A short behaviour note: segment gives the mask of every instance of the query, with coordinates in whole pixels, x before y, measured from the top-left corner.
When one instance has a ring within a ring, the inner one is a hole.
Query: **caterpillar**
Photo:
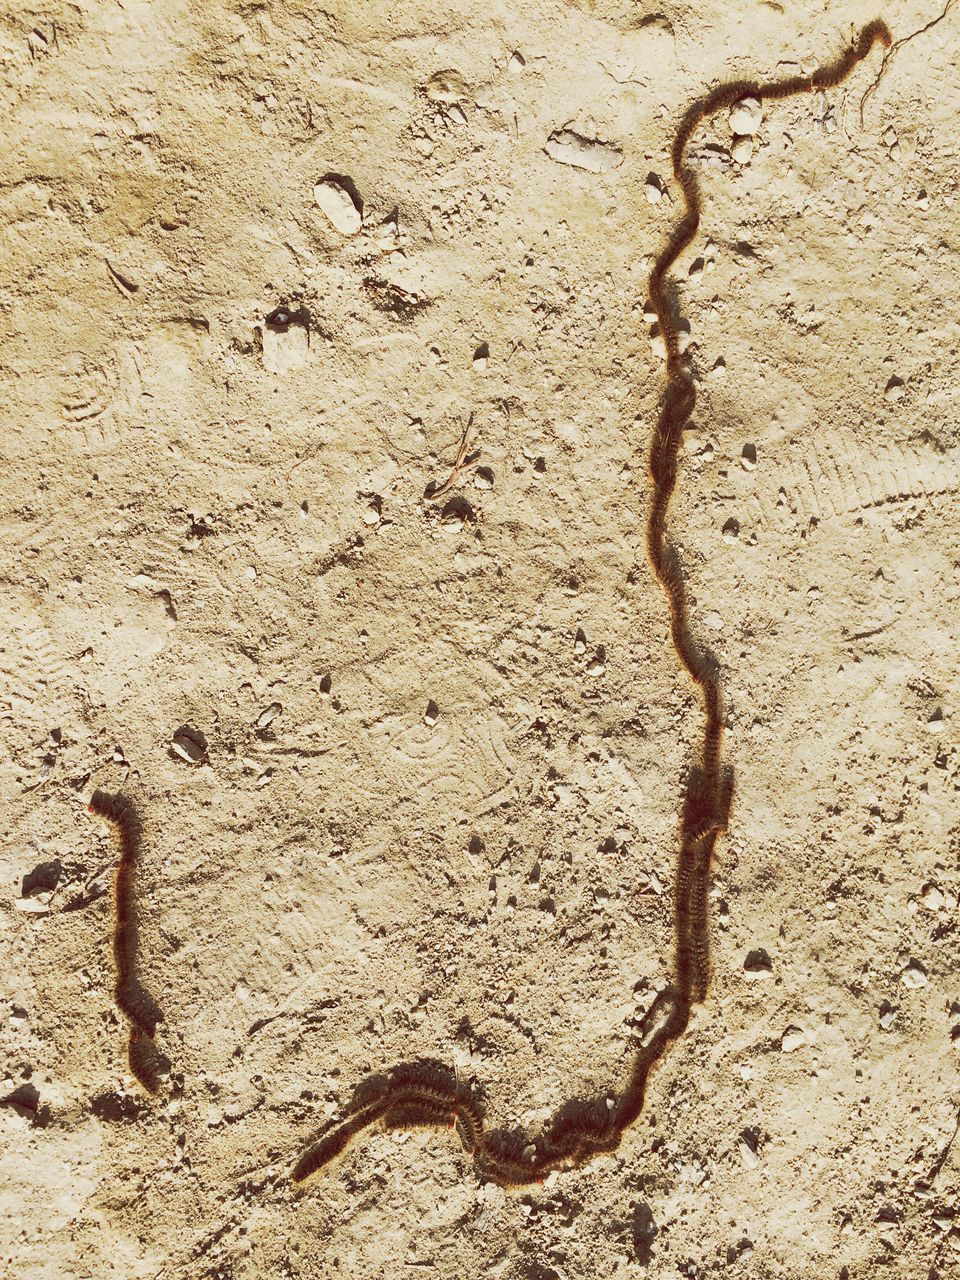
[[[117,835],[121,852],[114,878],[114,923],[112,948],[115,970],[114,996],[118,1007],[130,1025],[128,1044],[128,1061],[131,1072],[145,1090],[153,1094],[159,1091],[160,1056],[154,1041],[157,1023],[163,1019],[156,1001],[142,987],[138,975],[138,931],[134,872],[139,855],[142,833],[141,821],[135,806],[128,797],[96,790],[89,801],[88,811],[107,822]]]
[[[421,1126],[451,1115],[463,1148],[471,1154],[479,1176],[509,1188],[537,1183],[555,1169],[575,1167],[619,1146],[624,1132],[641,1115],[649,1073],[687,1028],[692,1007],[706,998],[710,975],[709,927],[707,897],[711,864],[717,840],[726,829],[734,793],[734,774],[722,761],[723,700],[717,663],[692,634],[680,558],[667,536],[667,514],[677,481],[680,442],[697,400],[693,376],[680,350],[680,327],[668,278],[680,255],[692,242],[700,224],[701,201],[697,174],[686,161],[687,144],[702,121],[747,97],[774,101],[838,86],[878,43],[889,49],[893,37],[880,19],[869,22],[839,58],[815,72],[762,83],[751,80],[726,81],[686,109],[670,147],[673,175],[682,195],[683,213],[650,270],[649,296],[666,348],[666,383],[647,455],[652,491],[645,538],[648,561],[668,604],[671,641],[683,668],[700,693],[704,716],[703,735],[681,808],[680,840],[675,887],[673,975],[671,985],[657,1003],[654,1031],[635,1053],[630,1076],[621,1094],[603,1111],[566,1104],[536,1142],[506,1141],[485,1129],[481,1109],[464,1086],[450,1086],[450,1077],[429,1064],[400,1068],[390,1076],[376,1104],[355,1112],[299,1159],[291,1175],[298,1183],[324,1167],[361,1132],[381,1120],[390,1127]]]

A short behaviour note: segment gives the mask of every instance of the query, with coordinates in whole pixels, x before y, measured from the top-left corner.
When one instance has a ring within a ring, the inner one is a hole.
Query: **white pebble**
[[[748,136],[743,136],[735,138],[731,150],[731,155],[734,161],[739,164],[744,165],[748,164],[752,158],[753,150],[753,145],[752,138]]]
[[[762,107],[759,99],[747,97],[742,99],[730,109],[729,122],[734,135],[754,135],[758,130],[762,120]]]
[[[187,726],[182,726],[173,736],[171,743],[171,752],[188,763],[197,764],[202,760],[206,752],[206,744],[201,734]]]
[[[282,711],[282,706],[279,702],[274,702],[260,714],[257,720],[257,729],[267,729]]]
[[[510,57],[507,65],[510,72],[514,74],[518,74],[524,69],[526,62],[522,55],[518,51],[514,51]]]
[[[545,148],[549,156],[558,162],[596,173],[608,172],[622,164],[623,152],[617,145],[600,140],[585,138],[571,130],[566,129],[553,132],[548,139]]]
[[[901,983],[910,990],[920,989],[928,984],[928,976],[923,967],[915,960],[911,960],[900,976]]]
[[[781,1041],[781,1050],[785,1053],[791,1053],[803,1047],[806,1042],[804,1034],[801,1030],[795,1027],[788,1027],[783,1034]]]
[[[926,885],[921,894],[921,901],[927,909],[934,912],[939,910],[946,905],[946,900],[945,896],[937,886],[931,883]]]
[[[758,1166],[759,1161],[756,1153],[745,1140],[739,1143],[739,1151],[742,1162],[747,1169],[751,1170],[755,1170]]]
[[[326,178],[314,187],[315,202],[336,230],[344,235],[354,235],[361,229],[361,213],[349,191],[334,179]]]

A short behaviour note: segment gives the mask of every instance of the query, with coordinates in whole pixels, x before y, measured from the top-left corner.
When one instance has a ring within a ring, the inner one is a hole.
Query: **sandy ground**
[[[481,1089],[493,1121],[536,1129],[565,1098],[621,1082],[641,1019],[669,974],[678,799],[702,722],[696,694],[681,675],[642,545],[649,486],[644,458],[664,371],[645,311],[645,276],[678,212],[667,152],[686,104],[723,78],[790,74],[835,58],[864,21],[881,15],[901,39],[940,16],[940,3],[591,2],[476,4],[86,0],[7,4],[0,22],[0,378],[4,396],[0,790],[5,818],[0,928],[0,1273],[19,1279],[351,1276],[574,1280],[613,1277],[947,1278],[960,1274],[960,959],[958,954],[960,525],[960,200],[956,122],[960,93],[960,6],[898,48],[859,118],[879,50],[837,91],[765,106],[737,138],[725,113],[695,138],[706,218],[678,280],[700,395],[672,514],[697,628],[721,662],[737,795],[711,892],[715,974],[708,1000],[653,1078],[646,1115],[618,1152],[521,1195],[480,1183],[452,1135],[371,1133],[298,1195],[286,1178],[293,1161],[368,1072],[430,1054]],[[85,808],[95,786],[132,795],[145,821],[139,891],[143,977],[162,1007],[169,1076],[154,1100],[130,1078],[111,982],[113,837]],[[466,428],[474,465],[440,501],[423,492],[447,478]]]

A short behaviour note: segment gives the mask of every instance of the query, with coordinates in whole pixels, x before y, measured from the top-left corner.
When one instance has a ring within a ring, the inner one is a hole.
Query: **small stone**
[[[937,707],[926,722],[926,727],[929,732],[934,733],[941,733],[945,726],[943,711],[941,707]]]
[[[437,705],[433,700],[429,700],[423,718],[425,725],[432,727],[438,722],[440,712]]]
[[[522,55],[518,51],[514,51],[509,58],[507,66],[509,71],[513,74],[518,74],[524,69],[526,62]]]
[[[490,355],[488,343],[481,343],[476,349],[473,355],[473,367],[477,370],[482,372],[488,367]]]
[[[739,1151],[742,1162],[745,1167],[750,1170],[755,1170],[758,1166],[759,1162],[757,1154],[744,1139],[739,1142]]]
[[[730,517],[724,524],[721,531],[724,542],[733,543],[737,541],[739,536],[740,526],[738,521],[734,517]]]
[[[946,898],[938,886],[930,883],[925,885],[921,893],[921,901],[927,909],[934,912],[943,908],[946,904]]]
[[[894,374],[889,380],[885,387],[884,396],[886,400],[895,402],[901,400],[905,392],[904,380]]]
[[[912,959],[900,975],[900,981],[906,987],[912,990],[919,989],[927,985],[929,980],[925,969],[918,960]]]
[[[564,129],[552,133],[548,138],[545,149],[548,155],[558,162],[595,173],[607,172],[616,168],[621,164],[623,157],[622,150],[614,144],[600,140],[586,138],[571,130]]]
[[[489,490],[493,488],[494,484],[494,473],[489,467],[477,467],[474,476],[473,483],[475,488],[482,490]]]
[[[350,191],[333,176],[323,178],[314,188],[315,202],[336,230],[343,235],[354,235],[360,230],[362,219],[361,210]]]
[[[791,1026],[783,1033],[781,1040],[781,1051],[785,1053],[791,1053],[796,1051],[805,1045],[806,1039],[803,1032],[798,1028]]]
[[[586,671],[587,675],[597,677],[604,675],[606,670],[605,663],[599,652],[587,663]]]
[[[722,616],[718,611],[709,611],[704,618],[705,625],[711,629],[718,631],[723,630],[724,622]]]
[[[469,91],[466,81],[459,71],[451,68],[437,72],[424,84],[424,93],[429,100],[436,103],[451,105],[466,97]]]
[[[447,115],[449,119],[455,124],[464,126],[467,122],[467,117],[460,105],[456,103],[449,107]]]
[[[18,897],[13,899],[13,904],[16,909],[22,912],[43,915],[49,913],[49,907],[48,903],[42,902],[39,897],[26,898]]]
[[[663,189],[662,184],[658,176],[651,172],[647,177],[645,187],[646,200],[652,205],[659,203],[663,197]]]
[[[751,136],[757,132],[762,121],[762,105],[758,99],[751,97],[745,97],[731,107],[729,114],[729,121],[732,132],[736,135]]]
[[[585,634],[582,629],[578,628],[575,636],[574,645],[574,652],[578,655],[582,655],[586,649],[586,639]]]
[[[745,165],[749,163],[752,158],[753,150],[753,143],[752,138],[746,136],[735,138],[731,150],[732,159],[738,164]]]
[[[207,744],[204,735],[199,731],[188,725],[184,725],[176,731],[171,741],[170,750],[173,755],[191,764],[198,764],[205,758],[207,751]]]
[[[666,360],[667,355],[666,340],[657,326],[651,334],[650,339],[651,352],[659,359]]]
[[[379,523],[381,519],[381,511],[379,502],[373,501],[368,504],[363,513],[362,519],[365,524],[369,526],[373,526]]]
[[[748,443],[743,446],[741,458],[741,465],[745,471],[752,471],[757,466],[757,450],[755,444]]]
[[[262,730],[268,728],[282,711],[282,706],[279,702],[274,702],[259,715],[256,724],[258,729]]]
[[[892,1029],[896,1021],[896,1011],[892,1008],[886,1008],[879,1014],[879,1025],[883,1030],[888,1031]]]
[[[756,949],[749,952],[745,958],[743,965],[744,976],[747,980],[754,981],[766,979],[772,976],[773,966],[769,955],[764,949]]]

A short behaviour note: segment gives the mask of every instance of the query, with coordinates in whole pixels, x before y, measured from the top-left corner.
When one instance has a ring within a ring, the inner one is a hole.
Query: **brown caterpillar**
[[[112,947],[116,974],[114,992],[117,1005],[130,1024],[128,1059],[131,1073],[150,1094],[158,1092],[160,1056],[154,1042],[156,1026],[163,1019],[159,1007],[141,985],[138,976],[138,933],[134,874],[140,848],[142,829],[137,810],[129,798],[119,794],[112,795],[97,789],[89,802],[89,811],[108,822],[117,834],[120,847],[120,856],[114,879],[114,906],[115,914]]]
[[[697,398],[693,377],[679,350],[679,324],[669,295],[668,277],[680,254],[690,245],[700,224],[701,204],[697,174],[686,165],[686,150],[695,129],[704,119],[746,97],[775,100],[837,86],[878,43],[889,48],[892,38],[886,24],[877,19],[865,26],[854,43],[834,63],[807,76],[794,76],[764,84],[746,79],[724,83],[690,106],[682,117],[671,148],[673,173],[682,193],[684,213],[650,271],[649,295],[666,346],[667,381],[648,455],[653,489],[646,533],[646,547],[652,570],[669,604],[671,639],[682,666],[701,693],[705,721],[702,743],[691,773],[682,810],[674,908],[675,935],[672,985],[656,1002],[652,1033],[635,1053],[629,1080],[610,1110],[566,1104],[536,1143],[486,1132],[480,1108],[464,1086],[450,1087],[451,1074],[429,1063],[398,1069],[382,1089],[376,1104],[355,1112],[299,1159],[292,1176],[298,1183],[342,1152],[353,1137],[383,1118],[391,1127],[431,1123],[440,1115],[453,1115],[462,1145],[472,1155],[478,1175],[507,1187],[536,1184],[554,1169],[575,1167],[618,1147],[624,1132],[642,1112],[648,1075],[670,1046],[688,1027],[692,1006],[706,998],[710,965],[707,895],[713,853],[719,836],[726,830],[733,796],[733,772],[721,762],[723,714],[719,677],[714,660],[697,642],[690,629],[685,586],[678,555],[666,535],[667,512],[677,479],[679,446]]]

